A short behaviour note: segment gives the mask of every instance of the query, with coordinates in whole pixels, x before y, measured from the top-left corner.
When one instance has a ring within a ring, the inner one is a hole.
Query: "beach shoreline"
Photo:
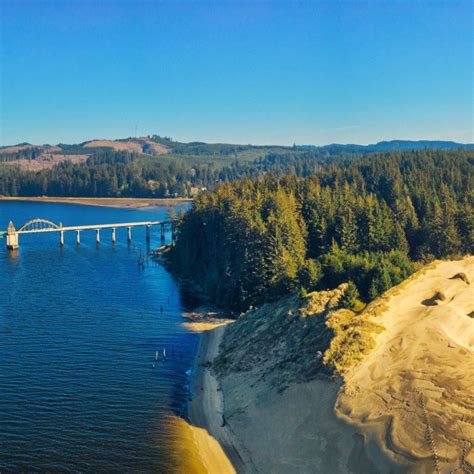
[[[212,372],[211,367],[212,361],[218,354],[220,344],[228,323],[228,322],[216,322],[213,327],[207,323],[205,328],[197,323],[196,330],[200,332],[200,342],[191,375],[190,398],[188,405],[188,414],[196,446],[202,461],[209,473],[222,474],[240,472],[250,472],[248,461],[242,455],[242,448],[234,434],[225,422],[224,415],[224,405],[223,393],[218,381]]]
[[[111,198],[69,197],[12,197],[0,196],[0,201],[33,202],[58,203],[117,208],[124,208],[137,209],[144,208],[165,207],[189,203],[193,202],[191,198]]]

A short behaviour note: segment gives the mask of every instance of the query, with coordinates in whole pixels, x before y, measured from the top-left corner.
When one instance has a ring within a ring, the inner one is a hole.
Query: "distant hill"
[[[85,148],[91,148],[95,149],[100,148],[109,148],[118,151],[127,151],[153,155],[166,154],[169,150],[166,146],[152,141],[148,138],[128,138],[130,139],[118,140],[94,140],[86,142],[81,145]]]
[[[474,149],[474,144],[470,143],[466,144],[450,141],[439,141],[421,140],[417,141],[403,140],[394,140],[390,141],[382,141],[375,144],[364,145],[352,144],[333,144],[321,146],[311,145],[297,145],[296,148],[310,150],[323,150],[327,151],[331,154],[346,153],[364,153],[373,152],[396,151],[408,151],[426,149],[441,149],[445,150],[454,149]]]
[[[396,140],[391,141],[381,141],[374,145],[369,145],[369,147],[373,149],[370,151],[384,151],[407,150],[430,149],[457,149],[459,148],[474,149],[474,144],[466,144],[450,141],[436,141],[422,140],[418,141]]]
[[[0,147],[0,155],[9,155],[18,154],[30,150],[35,150],[41,152],[60,152],[61,150],[60,146],[40,145],[34,145],[27,143],[23,143],[11,146]]]
[[[250,154],[266,151],[312,150],[326,151],[331,154],[348,153],[360,153],[394,151],[406,151],[426,149],[474,149],[474,143],[465,144],[451,141],[439,141],[421,140],[417,141],[403,140],[381,141],[377,143],[367,145],[351,144],[305,145],[284,146],[278,145],[260,145],[242,144],[208,143],[196,141],[187,143],[176,141],[169,138],[153,135],[153,136],[112,140],[106,139],[93,139],[78,144],[36,145],[25,143],[9,146],[0,146],[0,155],[9,155],[13,157],[32,150],[40,153],[77,154],[91,154],[99,150],[127,151],[156,156],[169,153],[181,155],[232,155],[253,152]]]
[[[15,165],[25,170],[34,171],[39,171],[43,169],[51,168],[63,162],[81,163],[86,161],[89,157],[98,152],[103,151],[129,152],[151,156],[163,155],[171,151],[165,145],[153,141],[147,137],[131,138],[117,140],[110,140],[104,139],[87,141],[79,144],[68,145],[64,144],[59,144],[55,146],[47,145],[35,145],[27,143],[23,143],[11,146],[6,146],[0,147],[0,162],[11,165]]]
[[[38,145],[26,143],[0,147],[0,195],[15,196],[28,196],[133,197],[192,197],[204,189],[214,189],[217,183],[272,174],[276,176],[293,175],[304,177],[318,174],[326,165],[338,163],[342,165],[378,152],[398,154],[403,153],[412,154],[414,160],[418,154],[438,153],[473,154],[474,145],[449,142],[421,141],[417,142],[400,141],[384,142],[366,146],[353,144],[345,145],[333,144],[320,147],[310,145],[288,146],[191,142],[185,143],[156,135],[142,137],[113,140],[99,139],[88,140],[78,144]]]

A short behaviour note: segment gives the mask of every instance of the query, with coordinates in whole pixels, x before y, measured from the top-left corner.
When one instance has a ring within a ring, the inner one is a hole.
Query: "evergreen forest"
[[[182,278],[213,303],[238,311],[276,299],[289,292],[333,288],[343,282],[351,282],[345,299],[349,307],[369,301],[411,274],[420,262],[472,253],[474,249],[473,176],[474,154],[470,151],[421,150],[372,154],[349,160],[344,159],[321,166],[311,174],[267,175],[251,179],[247,177],[218,185],[215,190],[201,193],[195,198],[193,207],[181,220],[176,244],[169,253],[169,263]]]

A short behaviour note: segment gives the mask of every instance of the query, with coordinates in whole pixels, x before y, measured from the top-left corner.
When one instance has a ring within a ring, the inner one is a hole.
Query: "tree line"
[[[295,174],[305,176],[316,172],[322,165],[338,159],[324,155],[317,151],[277,153],[271,153],[257,160],[243,161],[235,160],[226,165],[222,164],[220,155],[208,155],[203,158],[199,156],[164,155],[154,157],[128,152],[106,151],[97,151],[84,163],[73,163],[65,161],[52,168],[39,171],[28,171],[12,165],[0,165],[0,195],[11,196],[41,196],[100,197],[148,197],[152,198],[179,197],[190,197],[203,188],[214,189],[221,181],[232,181],[246,176]],[[25,150],[22,154],[34,154],[35,150]]]
[[[472,253],[474,249],[473,174],[474,154],[469,151],[442,151],[424,150],[415,152],[398,152],[369,155],[354,160],[337,162],[322,167],[312,176],[266,176],[255,179],[244,178],[235,182],[221,184],[213,191],[198,195],[191,210],[185,215],[179,227],[178,239],[169,256],[171,266],[212,301],[222,306],[240,310],[274,299],[299,288],[303,291],[331,288],[350,280],[350,293],[346,298],[352,306],[357,299],[371,300],[412,273],[415,261]]]

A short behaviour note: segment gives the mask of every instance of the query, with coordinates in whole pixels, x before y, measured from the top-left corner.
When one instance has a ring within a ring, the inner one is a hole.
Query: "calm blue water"
[[[133,229],[133,245],[127,246],[126,229],[117,229],[117,244],[112,245],[109,231],[102,231],[102,244],[96,247],[94,232],[82,232],[80,248],[75,247],[75,233],[65,234],[66,246],[60,249],[58,234],[21,236],[19,254],[13,255],[6,251],[4,239],[0,240],[0,471],[105,471],[110,472],[139,471],[170,472],[176,467],[169,451],[170,447],[168,413],[181,413],[187,398],[187,371],[191,366],[198,342],[197,337],[180,326],[183,306],[176,283],[162,267],[150,261],[141,270],[137,263],[138,254],[145,251],[145,231]],[[66,225],[156,220],[166,217],[168,209],[130,210],[47,203],[0,202],[0,230],[5,229],[11,218],[17,227],[32,218],[41,217]],[[167,350],[168,360],[152,368],[155,351]],[[151,247],[160,246],[158,228],[152,235]]]

